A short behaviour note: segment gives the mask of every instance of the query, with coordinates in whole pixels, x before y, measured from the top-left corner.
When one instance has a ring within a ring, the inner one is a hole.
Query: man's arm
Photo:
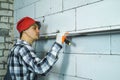
[[[32,50],[29,50],[28,46],[22,47],[19,52],[20,52],[20,54],[22,57],[24,61],[28,66],[28,69],[32,71],[33,72],[40,74],[46,74],[51,68],[57,60],[58,58],[58,54],[62,47],[61,45],[56,42],[55,42],[50,50],[42,60],[39,59]]]

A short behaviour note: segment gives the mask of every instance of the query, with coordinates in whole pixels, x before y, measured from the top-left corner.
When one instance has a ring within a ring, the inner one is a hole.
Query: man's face
[[[30,37],[34,40],[40,39],[39,38],[39,32],[40,32],[39,28],[37,24],[33,24],[30,28],[26,30],[27,33],[29,37]]]

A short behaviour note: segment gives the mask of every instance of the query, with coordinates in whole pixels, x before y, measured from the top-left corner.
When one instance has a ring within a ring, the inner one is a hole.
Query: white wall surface
[[[69,31],[86,30],[100,28],[114,28],[115,25],[119,25],[117,26],[120,27],[120,8],[119,10],[120,5],[120,1],[118,0],[15,0],[15,12],[14,17],[15,23],[21,18],[25,16],[29,16],[37,20],[40,20],[42,24],[41,33],[41,34],[46,33],[51,33],[57,31],[55,30],[65,31]],[[74,45],[68,46],[64,45],[62,50],[60,52],[59,58],[57,62],[53,67],[51,71],[44,77],[40,76],[39,80],[41,80],[41,78],[45,80],[120,80],[119,74],[120,74],[120,44],[120,32],[114,33],[109,32],[111,33],[105,34],[100,34],[83,36],[71,37],[70,39]],[[41,54],[43,56],[45,52],[47,52],[55,41],[55,39],[49,39],[47,40],[40,40],[36,42],[35,50],[36,50],[38,56],[41,58]],[[20,35],[15,35],[16,38]],[[17,34],[17,32],[15,29],[15,34]]]

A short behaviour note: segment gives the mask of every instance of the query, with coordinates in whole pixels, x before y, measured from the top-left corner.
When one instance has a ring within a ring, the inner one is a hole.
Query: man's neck
[[[24,34],[21,38],[21,40],[23,40],[27,42],[31,45],[32,45],[33,41],[32,39],[25,35]]]

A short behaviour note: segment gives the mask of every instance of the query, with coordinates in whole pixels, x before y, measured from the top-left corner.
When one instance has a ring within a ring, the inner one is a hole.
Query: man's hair
[[[23,32],[23,30],[20,34],[20,39],[21,39]]]

